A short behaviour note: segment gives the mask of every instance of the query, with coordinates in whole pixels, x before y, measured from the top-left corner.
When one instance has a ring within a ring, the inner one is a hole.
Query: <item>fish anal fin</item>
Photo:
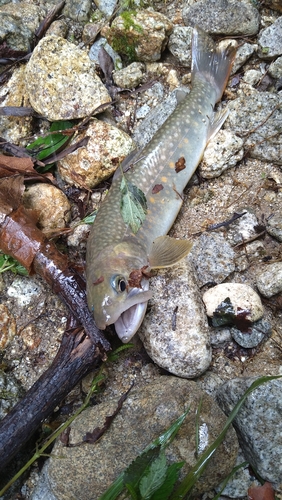
[[[213,117],[210,122],[208,132],[208,136],[207,140],[210,141],[217,133],[221,128],[226,119],[227,119],[229,112],[228,108],[224,108],[213,115]]]
[[[192,247],[192,242],[188,240],[178,240],[174,238],[167,236],[161,236],[156,238],[152,244],[151,250],[149,256],[149,263],[151,269],[155,269],[169,267],[175,264],[184,258],[190,251]]]

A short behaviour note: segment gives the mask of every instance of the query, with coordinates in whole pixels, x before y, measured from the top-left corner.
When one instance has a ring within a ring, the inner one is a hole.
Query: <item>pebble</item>
[[[262,319],[255,322],[251,327],[246,330],[248,331],[242,331],[234,327],[231,328],[231,334],[233,339],[241,346],[245,348],[252,348],[258,346],[262,341],[267,339],[271,332],[271,324],[267,320]]]
[[[112,15],[117,5],[116,0],[95,0],[95,4],[99,10],[101,12],[108,18]]]
[[[151,280],[150,287],[153,293],[153,297],[150,302],[149,310],[138,332],[146,350],[149,355],[157,365],[178,376],[188,378],[194,378],[206,371],[211,361],[211,354],[209,334],[209,330],[194,270],[189,260],[185,259],[176,266],[159,274]]]
[[[191,45],[192,35],[193,29],[188,26],[174,26],[168,42],[168,47],[169,51],[173,54],[182,65],[190,67],[191,65]]]
[[[277,79],[281,78],[282,72],[282,55],[275,60],[276,61],[271,62],[271,63],[268,70],[269,75],[276,79]]]
[[[282,56],[282,17],[280,16],[275,22],[268,27],[261,31],[258,37],[258,46],[259,44],[258,56],[264,59],[272,59],[278,56]]]
[[[272,236],[278,240],[280,242],[282,242],[282,218],[281,211],[280,213],[276,213],[267,219],[266,228],[267,232]]]
[[[14,298],[17,302],[19,307],[22,307],[31,304],[34,300],[34,298],[38,296],[42,290],[41,286],[37,280],[31,277],[26,277],[20,276],[22,277],[16,277],[11,285],[7,288],[7,295]]]
[[[65,194],[59,189],[51,184],[43,183],[37,183],[28,187],[23,196],[23,203],[26,208],[35,210],[38,215],[38,225],[43,232],[47,232],[55,229],[67,227],[65,226],[70,219],[70,212],[71,206],[69,201]]]
[[[184,7],[182,13],[185,25],[193,26],[197,25],[204,30],[212,34],[237,35],[254,35],[259,31],[260,17],[258,10],[252,5],[246,2],[238,2],[234,0],[209,0],[196,2],[191,7],[189,4]]]
[[[263,272],[258,274],[256,283],[260,293],[265,297],[269,298],[278,293],[282,292],[282,262],[277,262],[268,265]]]
[[[25,80],[28,94],[32,107],[39,113],[51,121],[81,118],[93,113],[98,106],[111,101],[109,94],[95,72],[95,66],[89,59],[86,52],[62,38],[51,35],[43,38],[34,50],[26,68]]]
[[[86,130],[79,134],[75,138],[75,142],[89,135],[88,147],[81,147],[58,162],[58,171],[63,180],[71,185],[87,189],[91,189],[104,180],[108,179],[115,171],[120,163],[133,149],[134,144],[131,138],[124,132],[111,124],[95,119],[93,119]]]
[[[239,317],[242,312],[247,313],[243,318],[254,323],[263,317],[264,311],[260,296],[255,292],[251,286],[245,284],[235,283],[222,283],[207,290],[203,296],[203,300],[206,307],[207,315],[212,318],[216,310],[224,300],[228,297],[234,310],[234,314]]]
[[[194,243],[190,255],[197,274],[198,283],[201,286],[211,282],[220,283],[226,279],[235,269],[235,261],[234,263],[235,253],[231,246],[222,235],[217,233],[211,234],[203,233]]]
[[[123,89],[131,89],[136,87],[141,84],[144,78],[145,70],[145,64],[138,62],[134,62],[130,64],[130,65],[123,69],[113,72],[113,79],[115,84],[119,87]]]
[[[132,389],[119,412],[108,430],[97,443],[74,447],[65,447],[58,439],[52,451],[52,456],[45,464],[40,482],[32,496],[32,500],[66,500],[70,498],[79,498],[79,500],[92,500],[94,491],[96,500],[118,475],[146,446],[167,429],[186,408],[190,410],[176,437],[165,451],[169,462],[185,461],[186,463],[181,471],[182,478],[196,461],[195,436],[195,417],[199,402],[203,397],[200,415],[200,439],[199,448],[202,452],[217,437],[225,422],[225,417],[213,400],[194,382],[172,377],[162,376],[142,387],[136,387]],[[230,427],[225,439],[193,490],[195,495],[213,488],[231,471],[237,456],[238,446],[235,431]],[[69,439],[71,444],[81,441],[86,432],[102,426],[107,416],[112,415],[117,406],[119,397],[86,409],[72,424]]]
[[[282,481],[282,463],[281,459],[282,453],[282,422],[281,418],[282,408],[282,380],[278,379],[267,382],[256,389],[248,396],[246,401],[241,408],[234,421],[235,427],[244,456],[254,470],[261,476],[263,480],[271,482],[274,488],[279,488]],[[236,378],[227,382],[220,387],[217,393],[217,403],[228,416],[239,399],[250,386],[256,378]]]
[[[119,16],[115,18],[110,27],[103,27],[101,34],[106,37],[109,43],[119,54],[124,54],[132,63],[135,59],[142,62],[151,61],[155,61],[159,60],[168,40],[168,37],[172,31],[173,26],[169,19],[162,14],[154,11],[141,9],[136,12],[124,12]]]
[[[0,351],[8,347],[8,346],[16,334],[17,332],[16,323],[15,319],[5,304],[0,304]],[[1,388],[0,393],[1,395]],[[1,402],[1,396],[0,399]]]
[[[21,2],[15,3],[11,1],[0,6],[0,45],[4,42],[12,49],[29,52],[31,43],[32,43],[35,30],[36,30],[46,14],[46,10],[44,8],[28,2]]]
[[[245,213],[230,225],[228,227],[226,233],[226,238],[229,243],[233,246],[237,245],[244,242],[257,235],[258,233],[255,228],[258,224],[258,220],[255,214],[253,213],[247,208],[242,207],[237,213]]]
[[[88,20],[90,14],[91,6],[91,0],[67,0],[63,12],[64,16],[77,22],[84,22]]]
[[[97,40],[96,40],[90,48],[89,52],[89,56],[90,60],[94,62],[97,65],[99,65],[99,59],[98,55],[101,48],[103,46],[113,60],[115,69],[117,70],[122,69],[122,61],[120,55],[115,51],[113,49],[108,43],[106,39],[107,38],[101,37]]]
[[[200,174],[203,178],[208,179],[218,177],[226,170],[234,166],[243,158],[244,152],[242,139],[229,131],[225,130],[220,130],[209,142],[204,152],[202,160],[199,169]]]
[[[235,58],[231,72],[232,75],[236,74],[237,72],[256,51],[258,47],[256,44],[244,43],[237,48],[237,49]]]

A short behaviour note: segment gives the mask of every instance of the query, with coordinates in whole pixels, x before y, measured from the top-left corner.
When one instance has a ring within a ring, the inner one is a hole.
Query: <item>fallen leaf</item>
[[[177,174],[178,173],[186,168],[185,159],[183,156],[179,158],[177,162],[176,160],[175,166],[175,170]]]
[[[156,184],[152,189],[152,194],[156,194],[165,188],[163,186],[162,184]]]
[[[272,486],[270,482],[265,482],[264,485],[251,487],[248,490],[248,499],[251,500],[275,500],[275,493]]]

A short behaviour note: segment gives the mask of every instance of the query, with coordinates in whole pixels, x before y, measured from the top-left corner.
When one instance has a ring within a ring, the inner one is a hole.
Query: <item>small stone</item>
[[[282,72],[282,56],[281,56],[271,63],[269,67],[268,72],[272,77],[277,79],[281,78]]]
[[[252,348],[258,346],[262,341],[268,337],[271,331],[271,325],[266,319],[262,319],[257,321],[250,327],[246,331],[242,331],[234,327],[231,328],[231,334],[234,340],[241,346],[245,348]]]
[[[259,47],[258,54],[260,58],[267,59],[272,59],[278,56],[282,56],[282,18],[280,15],[275,22],[268,27],[261,31],[258,37],[258,41]]]
[[[161,13],[148,10],[139,9],[136,13],[125,11],[120,16],[116,17],[110,27],[103,28],[102,35],[106,37],[108,41],[115,51],[125,56],[131,61],[137,60],[140,61],[156,61],[160,59],[162,51],[164,50],[173,27],[172,23]]]
[[[116,70],[120,70],[122,67],[122,61],[118,53],[115,51],[113,49],[108,43],[106,39],[107,38],[102,37],[97,40],[94,43],[91,47],[89,51],[89,56],[90,60],[94,62],[96,65],[100,65],[99,60],[99,52],[102,46],[106,50],[112,59],[114,63],[114,66]]]
[[[211,282],[219,283],[226,279],[235,269],[235,262],[234,264],[235,253],[230,245],[221,234],[203,234],[194,242],[191,253],[190,255],[196,270],[198,280],[201,286]]]
[[[15,2],[9,2],[4,5],[0,6],[0,44],[6,42],[9,48],[16,50],[30,52],[30,46],[33,40],[35,30],[36,30],[46,14],[46,10],[32,3],[24,2],[13,3]]]
[[[256,44],[244,43],[237,48],[235,59],[232,68],[231,73],[232,75],[237,73],[238,69],[242,67],[246,62],[254,53],[257,49],[258,47]]]
[[[267,221],[266,228],[268,233],[275,238],[280,242],[282,242],[282,215],[281,213],[277,213],[270,217],[269,217]]]
[[[255,228],[258,224],[258,220],[255,214],[251,212],[243,207],[237,212],[241,214],[244,213],[244,214],[236,220],[227,228],[226,237],[228,241],[231,245],[236,245],[247,241],[258,234]]]
[[[259,82],[262,77],[261,71],[252,69],[247,71],[244,74],[243,81],[248,84],[252,86],[254,86]]]
[[[221,344],[225,344],[231,341],[232,339],[231,335],[230,328],[224,327],[222,328],[213,328],[211,331],[211,344],[213,347],[217,347],[221,345]]]
[[[168,47],[169,51],[175,56],[182,65],[189,67],[191,66],[191,46],[192,34],[193,30],[191,27],[181,26],[174,26],[172,33],[169,38]]]
[[[212,140],[208,144],[205,150],[202,161],[200,165],[200,174],[203,178],[208,179],[218,177],[226,170],[234,166],[243,158],[244,152],[242,139],[229,131],[225,130],[220,130]]]
[[[23,194],[23,203],[25,207],[36,211],[38,215],[38,224],[41,229],[46,232],[56,229],[66,227],[66,223],[70,220],[70,209],[71,207],[67,197],[61,190],[51,184],[41,183],[37,183],[29,187]]]
[[[206,291],[203,296],[203,300],[205,304],[208,317],[213,317],[215,311],[226,298],[229,298],[234,310],[236,316],[244,311],[247,314],[243,318],[253,322],[258,320],[263,316],[264,312],[263,306],[259,295],[248,285],[236,283],[222,283]]]
[[[0,351],[7,348],[9,344],[16,334],[17,329],[16,328],[16,322],[13,316],[10,312],[8,308],[3,304],[0,304]],[[0,398],[1,400],[1,395]]]
[[[246,2],[238,2],[234,0],[210,0],[196,2],[192,6],[188,5],[184,7],[182,14],[185,25],[192,26],[197,25],[205,31],[212,34],[237,35],[253,35],[257,33],[259,29],[260,17],[258,10],[251,4]]]
[[[106,18],[110,18],[114,12],[114,11],[116,8],[116,0],[95,0],[95,4],[101,13],[102,12],[106,17]]]
[[[7,295],[16,299],[17,303],[19,307],[23,307],[30,304],[34,301],[34,298],[38,296],[42,292],[42,288],[36,278],[28,277],[16,277],[12,283],[7,290]]]
[[[117,86],[123,89],[131,89],[136,87],[143,81],[145,72],[145,67],[143,63],[134,62],[123,69],[113,72],[113,80]]]
[[[92,227],[88,224],[80,224],[74,228],[72,232],[68,237],[67,242],[68,240],[68,245],[71,246],[75,247],[81,245],[83,242],[83,244],[86,249],[86,244],[88,233],[89,235],[90,227]]]
[[[66,17],[71,19],[77,22],[84,22],[88,20],[90,12],[91,6],[91,0],[67,0],[65,6],[63,10],[63,13]]]
[[[269,298],[278,293],[282,292],[282,262],[276,262],[278,263],[269,264],[263,272],[258,275],[257,280],[257,286],[261,294],[266,297]]]
[[[82,36],[82,40],[86,45],[93,44],[102,27],[102,20],[101,22],[89,23],[85,24],[83,30]]]
[[[95,72],[95,66],[89,59],[85,52],[62,38],[51,35],[44,37],[35,48],[27,65],[25,78],[27,90],[32,107],[40,114],[53,121],[80,118],[92,114],[100,105],[111,101],[110,96]]]
[[[151,280],[151,289],[153,293],[153,298],[150,302],[151,306],[138,332],[147,352],[157,365],[180,377],[193,378],[203,373],[209,366],[211,359],[211,354],[209,336],[209,331],[194,271],[188,260],[184,260],[176,266],[164,272],[158,274],[158,276]]]
[[[64,181],[70,184],[87,189],[91,189],[97,185],[102,181],[108,179],[115,171],[120,163],[133,149],[133,141],[126,133],[114,126],[99,120],[93,119],[86,130],[84,131],[75,138],[75,142],[89,135],[89,140],[86,147],[81,147],[58,162],[58,170],[60,175]]]

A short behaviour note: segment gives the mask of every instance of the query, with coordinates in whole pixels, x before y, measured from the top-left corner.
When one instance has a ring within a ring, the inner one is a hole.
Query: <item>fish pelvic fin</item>
[[[151,269],[155,269],[169,267],[177,263],[185,257],[190,251],[193,245],[191,241],[187,240],[178,240],[174,238],[167,236],[160,236],[153,241],[151,249],[148,260]]]
[[[198,27],[195,27],[193,31],[192,44],[192,85],[196,78],[205,79],[208,83],[212,85],[216,92],[216,103],[220,100],[227,83],[236,54],[236,48],[231,43],[223,48],[221,48],[214,43],[211,37]]]

